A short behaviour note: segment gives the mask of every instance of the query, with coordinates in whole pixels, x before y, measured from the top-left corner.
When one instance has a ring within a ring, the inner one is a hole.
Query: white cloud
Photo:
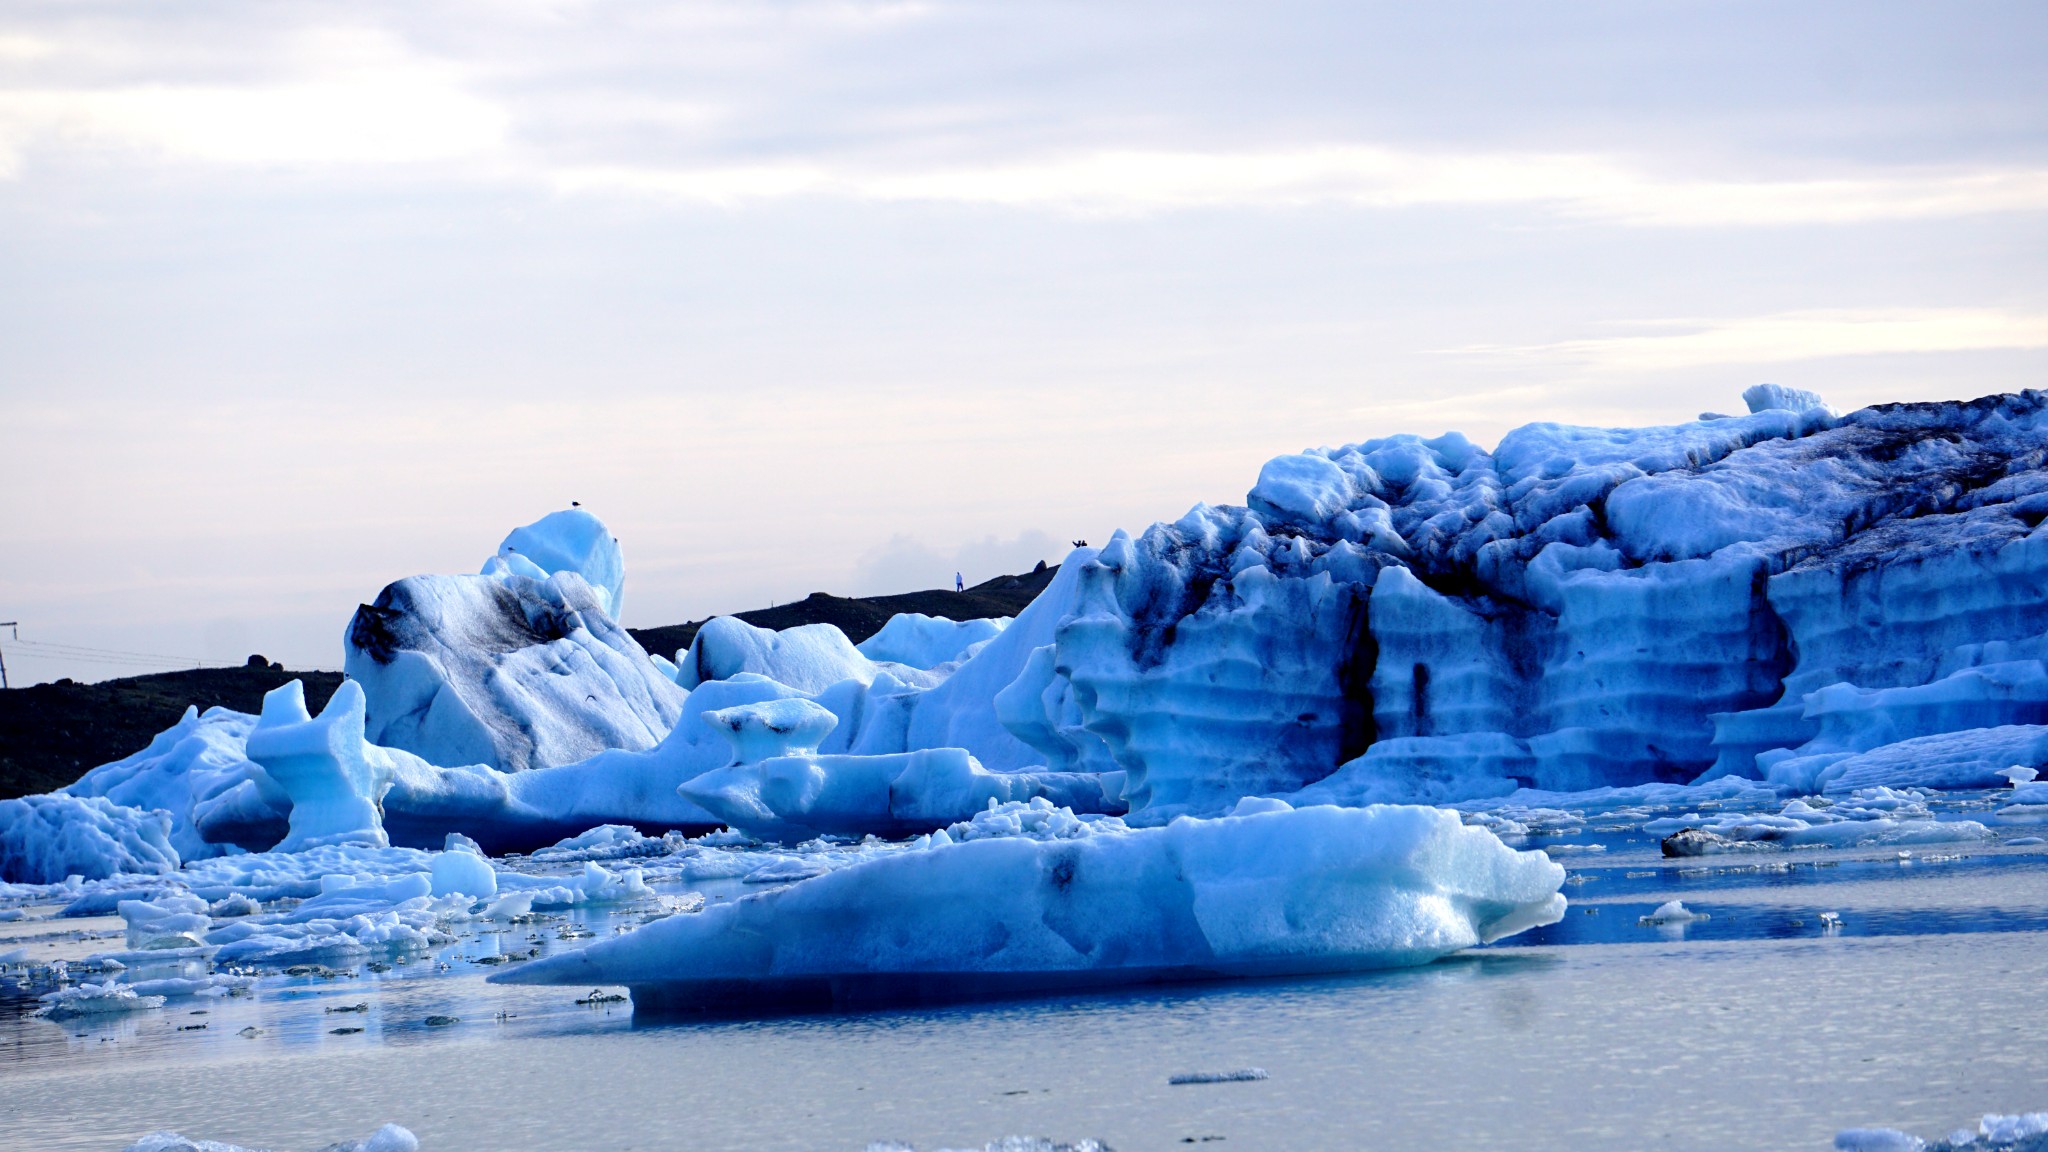
[[[621,192],[728,206],[756,199],[813,196],[885,201],[949,202],[1089,212],[1132,213],[1189,208],[1330,205],[1385,209],[1437,206],[1530,205],[1571,217],[1647,226],[1755,226],[1848,223],[2048,209],[2048,170],[1929,172],[1802,180],[1712,180],[1659,177],[1612,158],[1590,155],[1495,153],[1443,154],[1358,145],[1332,145],[1287,151],[1233,152],[1109,151],[1027,163],[885,171],[813,162],[692,168],[597,166],[564,168],[548,174],[556,189],[566,193]]]
[[[1451,351],[1461,354],[1522,360],[1555,360],[1608,371],[1651,372],[1715,365],[1780,363],[1844,356],[2048,348],[2048,315],[1981,309],[1947,309],[1846,309],[1794,311],[1745,318],[1660,320],[1640,322],[1630,327],[1664,329],[1650,333],[1588,338],[1519,347],[1475,346]]]
[[[413,53],[383,34],[345,29],[312,30],[295,38],[290,76],[237,84],[129,83],[98,87],[29,87],[0,90],[0,157],[16,156],[41,143],[141,151],[201,162],[242,165],[357,165],[416,162],[472,156],[502,146],[510,120],[500,107],[466,90],[456,69]]]

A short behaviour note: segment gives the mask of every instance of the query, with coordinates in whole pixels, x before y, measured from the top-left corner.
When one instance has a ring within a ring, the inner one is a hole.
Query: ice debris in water
[[[676,832],[664,837],[650,837],[629,826],[614,824],[603,824],[533,852],[530,859],[541,862],[608,860],[662,855],[682,845],[681,837]]]
[[[1958,1129],[1945,1138],[1931,1143],[1903,1131],[1889,1128],[1859,1128],[1843,1130],[1836,1135],[1833,1146],[1839,1152],[1956,1152],[1966,1148],[1974,1152],[2048,1152],[2048,1111],[2015,1115],[1987,1114],[1981,1117],[1977,1130]]]
[[[129,986],[112,981],[99,984],[84,983],[43,995],[39,998],[43,1006],[36,1014],[55,1020],[92,1016],[113,1015],[160,1008],[167,1001],[164,995],[141,995]]]
[[[1088,817],[1078,815],[1070,809],[1056,806],[1044,797],[1035,797],[1026,802],[999,803],[991,798],[987,808],[965,821],[949,825],[944,831],[950,843],[1004,837],[1021,837],[1041,841],[1073,839],[1098,834],[1128,831],[1126,824],[1116,817]]]
[[[1072,1144],[1058,1140],[1048,1140],[1042,1136],[1005,1136],[999,1140],[992,1140],[979,1148],[939,1148],[933,1152],[1110,1152],[1108,1145],[1096,1140],[1078,1140]],[[892,1140],[878,1140],[869,1146],[867,1152],[919,1152],[917,1147]]]
[[[1650,925],[1679,924],[1710,918],[1707,914],[1695,912],[1687,908],[1681,901],[1673,900],[1660,905],[1652,912],[1639,918],[1639,923]]]
[[[1865,847],[1878,845],[1971,842],[1990,838],[1990,829],[1975,820],[1938,820],[1926,804],[1930,793],[1878,786],[1832,801],[1824,798],[1796,799],[1787,802],[1778,813],[1726,812],[1709,816],[1698,813],[1649,820],[1642,825],[1644,832],[1665,838],[1663,849],[1666,856],[1692,856],[1771,847]]]
[[[1178,1074],[1169,1077],[1168,1085],[1198,1085],[1266,1080],[1270,1077],[1264,1068],[1253,1067],[1223,1072],[1198,1072]]]
[[[2037,770],[2027,766],[2016,764],[2000,771],[1998,775],[2005,777],[2011,786],[2015,788],[2022,784],[2035,780],[2039,774]]]
[[[938,1149],[934,1152],[1110,1152],[1109,1147],[1091,1138],[1072,1143],[1061,1142],[1042,1137],[1010,1135],[972,1149]],[[913,1145],[905,1143],[885,1140],[870,1143],[865,1152],[917,1152]]]
[[[193,1140],[171,1131],[159,1131],[145,1136],[127,1148],[124,1152],[268,1152],[264,1150],[207,1140]],[[347,1141],[326,1146],[320,1152],[418,1152],[420,1145],[416,1135],[398,1124],[386,1124],[370,1136],[360,1141]]]

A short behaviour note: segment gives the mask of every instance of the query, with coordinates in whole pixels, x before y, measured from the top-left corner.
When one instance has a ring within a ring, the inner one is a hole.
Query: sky
[[[1763,380],[1817,390],[1838,406],[1968,397],[2041,385],[2048,362],[2048,6],[2035,3],[1131,3],[781,2],[14,0],[0,9],[0,621],[10,680],[93,679],[263,654],[297,668],[338,668],[350,612],[400,576],[475,570],[509,529],[577,499],[613,526],[629,561],[623,622],[648,627],[830,592],[867,595],[991,578],[1209,502],[1238,504],[1268,457],[1400,432],[1462,431],[1485,444],[1531,420],[1639,426],[1740,409],[1741,389]]]

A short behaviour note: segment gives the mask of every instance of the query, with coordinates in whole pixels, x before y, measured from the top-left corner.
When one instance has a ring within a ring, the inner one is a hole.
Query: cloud
[[[1340,143],[1285,151],[1103,151],[1016,163],[887,170],[810,162],[692,168],[593,166],[563,168],[548,176],[557,191],[572,194],[614,192],[729,206],[753,200],[804,196],[899,202],[922,201],[1123,214],[1194,208],[1338,206],[1368,209],[1530,205],[1573,218],[1642,226],[1759,226],[1856,223],[2048,209],[2048,169],[1929,171],[1793,180],[1688,179],[1659,176],[1609,156],[1535,153],[1439,153]]]
[[[1637,322],[1630,327],[1664,329],[1644,334],[1589,338],[1526,346],[1474,346],[1450,351],[1454,354],[1513,360],[1560,361],[1605,371],[1652,372],[1714,365],[1777,363],[1847,356],[2048,348],[2048,315],[1985,309],[1946,309],[1847,309],[1795,311],[1732,319],[1674,319]]]
[[[291,38],[292,75],[234,83],[155,82],[0,89],[0,157],[16,157],[36,146],[67,146],[142,152],[204,163],[238,165],[380,165],[460,158],[500,149],[511,123],[503,108],[466,90],[457,68],[412,52],[384,33],[354,29],[310,29]]]
[[[1007,31],[941,5],[830,3],[772,14],[719,4],[677,10],[666,22],[586,25],[531,10],[459,35],[428,18],[364,11],[362,25],[236,27],[133,14],[125,21],[0,31],[0,60],[21,61],[18,80],[0,87],[0,174],[17,176],[37,149],[83,148],[205,165],[365,167],[463,160],[462,178],[574,197],[623,196],[689,207],[734,207],[789,200],[976,205],[1034,212],[1133,216],[1192,210],[1324,207],[1366,212],[1448,207],[1536,212],[1561,220],[1641,227],[1759,227],[1863,223],[2048,211],[2048,168],[2022,153],[1918,165],[1745,155],[1740,149],[1686,151],[1630,132],[1571,148],[1453,135],[1417,135],[1394,120],[1324,115],[1338,97],[1305,80],[1290,106],[1226,117],[1177,74],[1150,75],[1103,107],[1078,106],[1101,80],[1090,71],[1066,83],[1026,82],[1004,68],[966,77],[952,73],[957,51],[1010,51]],[[1080,50],[1066,43],[1039,45],[1056,60]],[[899,83],[876,84],[870,71],[905,72]]]

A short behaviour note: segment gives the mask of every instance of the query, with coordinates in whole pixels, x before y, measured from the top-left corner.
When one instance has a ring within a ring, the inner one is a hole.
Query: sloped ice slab
[[[1464,826],[1455,813],[1421,807],[1292,808],[1261,800],[1247,814],[1129,831],[1116,822],[1072,824],[1061,838],[986,834],[1008,814],[994,809],[925,847],[887,856],[690,915],[662,919],[626,936],[492,976],[498,983],[627,984],[638,1010],[741,1012],[977,998],[1063,988],[1226,977],[1308,974],[1412,965],[1561,918],[1563,870],[1539,852],[1515,852],[1485,829]]]

